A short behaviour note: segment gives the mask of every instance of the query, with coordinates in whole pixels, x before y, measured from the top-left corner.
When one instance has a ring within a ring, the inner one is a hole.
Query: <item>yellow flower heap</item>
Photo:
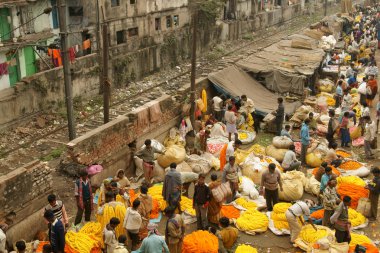
[[[257,208],[257,204],[256,203],[252,201],[248,201],[246,198],[240,197],[239,198],[235,200],[235,203],[246,209],[255,209]]]
[[[95,248],[101,249],[102,245],[102,228],[100,223],[96,222],[90,222],[85,225],[82,228],[79,232],[68,231],[65,236],[66,243],[71,252],[80,252],[78,253],[87,252],[91,252]]]
[[[355,234],[357,233],[351,233],[351,240],[349,245],[352,246],[367,244],[373,244],[370,238],[369,238],[365,235]]]
[[[257,249],[252,247],[252,246],[247,245],[243,244],[241,245],[239,245],[236,249],[235,253],[258,253]]]
[[[239,229],[243,231],[264,232],[267,230],[269,221],[266,215],[260,212],[255,209],[249,209],[243,213],[236,221],[236,225]]]
[[[103,214],[99,215],[98,213],[97,217],[97,221],[101,224],[102,230],[108,224],[111,218],[115,217],[119,219],[121,223],[122,224],[126,213],[126,209],[125,205],[119,202],[118,201],[114,208],[111,204],[106,203],[103,207]],[[115,230],[117,238],[121,235],[125,234],[125,230],[122,225],[120,225],[118,226],[117,226]]]
[[[337,182],[338,184],[345,183],[352,184],[363,187],[367,185],[366,184],[364,180],[357,176],[341,176],[337,178]]]
[[[273,207],[273,211],[271,214],[271,218],[273,221],[275,228],[281,230],[285,229],[287,230],[289,229],[289,225],[286,218],[285,213],[288,210],[291,205],[290,203],[278,203]]]
[[[319,225],[317,230],[316,230],[310,225],[305,225],[307,226],[303,226],[298,238],[302,239],[304,242],[308,243],[308,244],[317,242],[318,240],[328,236],[329,232],[326,228],[320,226]]]
[[[348,211],[349,219],[351,223],[352,227],[356,227],[365,223],[366,221],[366,219],[362,214],[351,208],[349,208]]]
[[[163,211],[166,207],[167,206],[166,202],[163,198],[162,193],[163,185],[161,184],[156,184],[148,189],[148,194],[154,199],[158,202],[160,210]],[[181,203],[180,201],[181,210],[193,216],[195,216],[195,211],[192,206],[192,200],[184,196],[181,196]]]

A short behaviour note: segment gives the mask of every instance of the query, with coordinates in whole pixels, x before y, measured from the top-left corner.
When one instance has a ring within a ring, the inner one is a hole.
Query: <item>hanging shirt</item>
[[[91,47],[91,43],[90,39],[86,39],[88,40],[83,41],[83,50],[86,50],[90,48]]]

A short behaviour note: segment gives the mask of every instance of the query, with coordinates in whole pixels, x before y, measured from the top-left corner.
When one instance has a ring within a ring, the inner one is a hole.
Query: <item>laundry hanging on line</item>
[[[85,50],[89,49],[91,47],[91,43],[90,39],[86,39],[88,40],[83,41],[83,48],[81,49]]]
[[[7,75],[8,75],[8,63],[6,62],[4,63],[0,63],[0,76]]]

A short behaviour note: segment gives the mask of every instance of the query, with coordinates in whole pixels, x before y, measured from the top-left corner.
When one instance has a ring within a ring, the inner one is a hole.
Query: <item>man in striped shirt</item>
[[[56,199],[56,195],[52,194],[51,194],[48,196],[48,200],[49,204],[45,207],[45,211],[51,210],[54,214],[55,218],[56,218],[59,220],[61,220],[64,226],[67,227],[69,226],[68,217],[65,208],[64,203],[63,205],[62,201]]]

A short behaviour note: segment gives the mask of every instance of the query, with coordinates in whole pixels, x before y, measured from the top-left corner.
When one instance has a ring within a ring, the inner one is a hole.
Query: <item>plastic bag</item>
[[[247,196],[248,196],[252,199],[256,199],[259,197],[259,193],[256,188],[254,182],[249,178],[244,176],[242,177],[241,177],[239,181],[240,181],[239,188],[241,194]]]

